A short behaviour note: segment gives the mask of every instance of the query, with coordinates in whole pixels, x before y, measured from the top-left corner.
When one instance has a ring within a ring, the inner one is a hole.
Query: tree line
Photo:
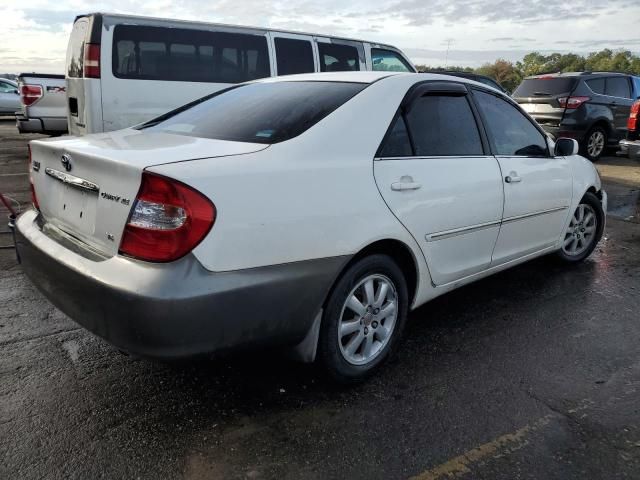
[[[522,60],[514,63],[503,59],[499,59],[492,63],[487,63],[478,68],[462,67],[457,66],[447,67],[433,67],[425,65],[415,65],[419,71],[453,71],[470,72],[490,77],[496,80],[505,88],[511,92],[519,85],[523,78],[532,75],[551,73],[579,71],[615,71],[640,75],[640,56],[634,54],[630,51],[614,51],[607,48],[598,52],[593,52],[585,56],[572,53],[565,54],[553,53],[546,55],[536,52],[532,52],[524,56]]]

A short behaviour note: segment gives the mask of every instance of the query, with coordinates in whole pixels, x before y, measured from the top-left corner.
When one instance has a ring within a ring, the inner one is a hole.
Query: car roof
[[[269,83],[276,82],[307,81],[323,81],[342,82],[365,83],[371,84],[386,78],[397,78],[412,79],[416,82],[431,80],[452,81],[477,85],[486,87],[487,86],[470,78],[462,77],[458,77],[452,78],[452,76],[444,73],[424,73],[402,72],[374,71],[344,71],[340,72],[327,72],[300,74],[275,77],[268,77],[254,81],[255,82]]]
[[[621,72],[612,72],[600,71],[596,72],[588,71],[582,72],[561,72],[541,74],[526,77],[526,79],[553,78],[569,78],[586,77],[615,76],[632,76],[634,75]]]

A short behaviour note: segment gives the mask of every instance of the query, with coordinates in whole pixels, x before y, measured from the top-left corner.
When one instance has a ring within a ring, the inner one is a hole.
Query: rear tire
[[[561,249],[557,253],[562,260],[569,263],[575,263],[583,261],[592,253],[603,234],[605,215],[599,200],[593,193],[587,192],[580,202],[573,214],[569,225],[563,236]]]
[[[582,145],[583,155],[593,162],[597,161],[604,153],[607,146],[608,138],[607,130],[600,126],[593,126],[588,133]]]
[[[405,278],[397,264],[387,255],[375,254],[357,261],[344,272],[335,285],[326,302],[321,325],[318,347],[318,361],[330,377],[341,383],[351,383],[359,381],[374,373],[398,347],[405,326],[408,309],[408,291]]]

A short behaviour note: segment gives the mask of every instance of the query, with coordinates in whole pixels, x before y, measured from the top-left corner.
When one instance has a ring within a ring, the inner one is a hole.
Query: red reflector
[[[100,78],[100,44],[85,44],[84,49],[83,68],[84,78]]]
[[[28,145],[28,156],[29,176],[30,186],[32,202],[33,206],[38,210],[39,210],[39,205],[36,194],[33,182],[32,173],[32,155],[30,145]]]
[[[176,180],[143,171],[141,186],[133,206],[129,221],[125,227],[119,252],[143,260],[155,262],[167,262],[179,259],[195,248],[209,232],[215,220],[216,210],[212,202],[198,191]]]
[[[640,100],[633,102],[631,109],[630,115],[628,119],[627,126],[628,130],[634,132],[637,128],[638,115],[640,114]]]
[[[564,97],[558,98],[558,102],[561,108],[572,109],[576,109],[585,102],[590,100],[590,97],[584,96],[573,96],[571,97]]]
[[[43,95],[43,88],[39,85],[22,85],[20,89],[20,94],[21,102],[26,106],[32,105],[40,99]]]

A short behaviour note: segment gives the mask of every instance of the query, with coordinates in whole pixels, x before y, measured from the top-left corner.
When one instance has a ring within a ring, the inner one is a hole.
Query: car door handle
[[[419,183],[410,181],[408,182],[400,181],[402,182],[396,182],[391,184],[391,189],[394,191],[398,191],[415,190],[420,189],[422,185]]]
[[[509,172],[511,173],[507,176],[504,179],[506,183],[518,183],[522,181],[522,177],[518,176],[516,172]]]

